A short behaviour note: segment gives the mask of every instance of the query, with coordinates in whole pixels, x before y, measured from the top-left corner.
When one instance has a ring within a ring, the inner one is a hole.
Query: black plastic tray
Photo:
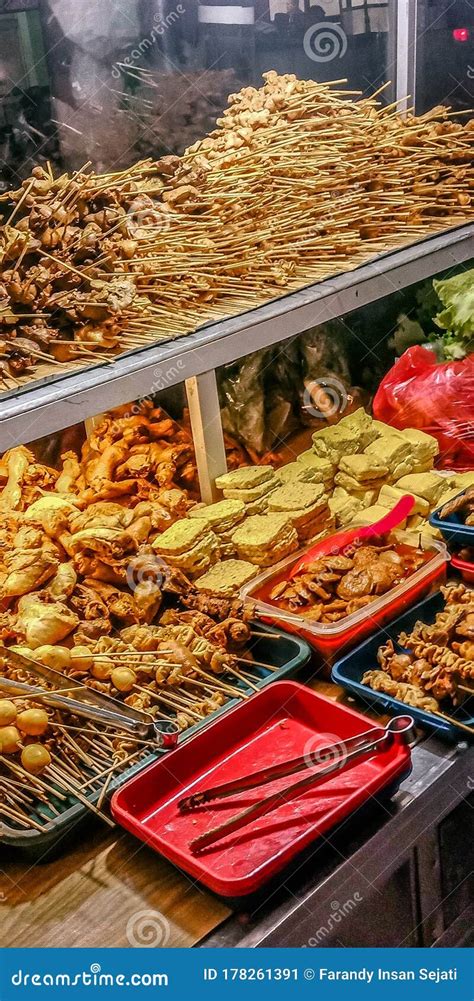
[[[51,798],[60,815],[56,817],[51,814],[51,820],[45,826],[44,831],[30,830],[20,831],[4,824],[0,825],[0,845],[7,845],[20,851],[34,861],[46,860],[66,847],[73,835],[77,835],[84,823],[94,819],[94,814],[72,796],[65,801]],[[263,635],[261,639],[254,636],[250,647],[256,660],[272,664],[277,670],[271,670],[254,666],[248,672],[259,689],[274,681],[289,678],[306,665],[311,657],[311,649],[304,640],[252,622],[252,631],[273,632],[277,638],[273,640]],[[108,798],[123,784],[165,752],[158,750],[152,753],[145,753],[143,757],[114,778],[108,789]],[[179,738],[179,743],[192,739],[193,735],[236,705],[239,700],[232,699],[219,709],[182,733]],[[254,692],[242,683],[233,678],[232,685],[249,693]],[[92,804],[96,803],[100,795],[100,790],[87,796]],[[84,781],[91,777],[84,768]],[[44,809],[43,817],[48,811]]]
[[[379,646],[390,638],[396,642],[401,631],[410,631],[418,620],[431,624],[435,619],[437,613],[443,610],[446,601],[440,591],[425,599],[360,645],[334,665],[332,672],[332,680],[362,699],[365,704],[371,703],[376,704],[379,708],[392,714],[409,713],[420,725],[437,731],[438,735],[451,741],[456,741],[470,739],[466,731],[430,712],[410,706],[399,700],[380,692],[376,692],[368,686],[361,683],[362,676],[368,670],[378,668],[377,653]],[[469,698],[468,703],[469,708],[460,707],[446,709],[447,714],[474,728],[474,699]]]

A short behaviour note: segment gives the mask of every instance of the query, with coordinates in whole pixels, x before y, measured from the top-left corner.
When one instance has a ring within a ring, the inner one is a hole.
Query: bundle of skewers
[[[113,724],[103,725],[50,705],[51,686],[19,670],[6,661],[3,665],[0,683],[0,834],[29,830],[43,832],[71,806],[78,802],[109,825],[111,821],[102,808],[111,782],[126,769],[151,753],[156,748],[151,740],[141,740],[123,733]],[[16,690],[3,692],[5,678],[10,682],[18,681],[20,689],[26,678],[34,683],[34,694],[17,694]],[[61,688],[61,695],[73,694],[83,687],[75,683],[68,688]]]
[[[157,625],[134,625],[88,644],[78,642],[69,649],[58,646],[55,652],[67,654],[61,665],[68,682],[58,693],[73,699],[77,692],[112,696],[119,711],[121,704],[145,714],[149,719],[172,724],[182,733],[236,700],[245,700],[258,690],[262,674],[277,670],[275,664],[255,660],[252,650],[256,641],[269,637],[278,643],[279,633],[255,630],[252,620],[253,607],[234,600],[208,597],[189,590],[180,600],[188,609],[171,608],[163,612]],[[0,821],[9,828],[41,830],[76,801],[108,821],[102,810],[111,782],[132,765],[146,759],[156,748],[153,742],[120,731],[120,725],[86,718],[51,702],[52,687],[42,679],[40,691],[36,672],[41,670],[34,651],[21,648],[21,662],[31,664],[31,672],[17,667],[19,647],[1,649],[0,666]],[[33,694],[17,692],[26,682],[35,686]]]
[[[277,641],[280,634],[260,632],[252,628],[253,605],[234,600],[209,598],[194,592],[188,585],[188,593],[180,598],[181,604],[188,604],[188,610],[168,609],[162,613],[158,625],[135,625],[124,628],[114,636],[104,636],[93,643],[79,643],[71,649],[69,661],[65,671],[71,679],[102,693],[123,700],[125,704],[177,723],[181,731],[186,730],[234,700],[245,700],[258,689],[259,674],[254,669],[263,669],[268,673],[276,670],[276,665],[254,659],[252,648],[258,638],[269,637]]]
[[[201,324],[256,307],[275,296],[357,266],[374,256],[473,218],[471,169],[474,135],[472,122],[460,126],[445,106],[418,117],[401,118],[396,105],[381,107],[375,95],[368,99],[334,84],[319,84],[270,71],[261,89],[245,88],[229,97],[229,106],[211,134],[179,156],[169,155],[156,162],[147,159],[124,171],[100,175],[92,173],[88,164],[71,176],[53,177],[52,169],[38,167],[18,191],[5,194],[5,222],[0,235],[0,274],[1,378],[6,389],[52,371],[55,366],[76,366],[106,360],[122,351],[188,333]]]
[[[361,681],[377,692],[382,692],[409,705],[437,715],[473,735],[474,727],[445,712],[446,708],[462,706],[474,696],[474,591],[460,583],[454,583],[441,588],[445,601],[445,609],[437,614],[434,623],[430,624],[418,621],[410,632],[401,632],[396,645],[391,639],[380,647],[378,653],[379,669],[366,671]]]

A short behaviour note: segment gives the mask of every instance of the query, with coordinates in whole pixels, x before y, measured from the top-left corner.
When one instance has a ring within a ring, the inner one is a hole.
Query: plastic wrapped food
[[[438,363],[434,351],[426,347],[417,345],[407,350],[391,369],[382,381],[373,402],[373,413],[376,418],[400,429],[409,428],[419,428],[435,437],[439,441],[441,466],[459,469],[471,469],[474,465],[474,354],[470,354],[461,360]]]

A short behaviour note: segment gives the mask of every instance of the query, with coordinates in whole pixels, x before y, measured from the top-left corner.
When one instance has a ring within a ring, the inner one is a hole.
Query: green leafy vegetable
[[[434,322],[446,333],[442,334],[443,351],[446,358],[462,358],[468,353],[474,350],[474,268],[446,280],[433,281],[434,288],[442,304],[445,308],[434,318]]]

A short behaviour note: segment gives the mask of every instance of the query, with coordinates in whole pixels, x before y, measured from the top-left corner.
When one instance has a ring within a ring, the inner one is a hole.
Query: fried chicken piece
[[[127,532],[120,529],[105,528],[88,528],[71,535],[64,533],[60,536],[60,541],[67,553],[71,557],[84,550],[93,552],[106,561],[111,557],[115,559],[136,550],[135,540]]]
[[[59,565],[58,558],[39,549],[14,550],[9,561],[8,569],[2,581],[0,576],[0,599],[6,599],[27,595],[35,591],[55,575]]]
[[[114,585],[119,586],[127,583],[127,568],[130,562],[128,557],[123,560],[110,559],[106,562],[102,560],[95,554],[86,551],[75,554],[73,561],[74,568],[79,575]]]
[[[71,562],[67,562],[59,565],[56,573],[42,593],[49,595],[53,601],[66,601],[72,595],[77,582],[77,575]]]
[[[90,621],[108,617],[108,608],[107,604],[95,589],[84,584],[78,584],[74,590],[70,600],[70,605],[80,616],[82,620]]]
[[[24,513],[24,520],[33,524],[41,525],[43,533],[54,539],[58,539],[63,533],[68,531],[71,517],[78,513],[78,509],[67,500],[54,494],[46,494],[27,507]]]
[[[39,596],[29,594],[20,598],[18,605],[17,627],[25,639],[26,644],[33,650],[38,646],[53,645],[60,642],[79,625],[79,618],[63,602],[44,603]]]
[[[0,495],[0,510],[6,511],[15,510],[21,510],[23,498],[22,489],[23,480],[30,464],[35,462],[33,454],[21,445],[6,452],[1,463],[6,467],[8,475],[6,484]]]
[[[55,491],[60,494],[66,495],[79,493],[83,486],[83,480],[81,468],[76,453],[69,451],[61,454],[62,469],[56,482],[55,487]]]
[[[134,590],[134,604],[140,620],[147,623],[152,623],[161,606],[162,600],[162,593],[159,587],[151,582],[145,580],[138,583]]]
[[[103,636],[107,636],[112,630],[112,623],[108,617],[102,617],[89,621],[82,621],[75,632],[74,637],[74,642],[78,645],[83,645],[98,639]]]

